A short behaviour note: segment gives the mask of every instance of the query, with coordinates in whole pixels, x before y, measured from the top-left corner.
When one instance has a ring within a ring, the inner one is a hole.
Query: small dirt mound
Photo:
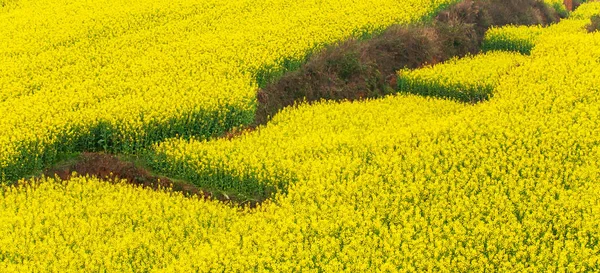
[[[180,192],[187,197],[196,197],[207,200],[218,200],[231,205],[240,206],[248,206],[253,209],[261,202],[254,200],[243,200],[233,195],[228,195],[223,193],[213,192],[201,189],[190,183],[183,181],[179,181],[162,176],[155,175],[143,167],[137,166],[134,162],[123,160],[116,156],[108,154],[100,153],[84,152],[77,157],[76,160],[54,167],[44,171],[43,175],[53,177],[57,176],[63,180],[69,180],[72,176],[74,172],[80,175],[88,175],[98,177],[109,181],[124,180],[128,183],[139,186],[154,189],[152,190],[171,189],[175,192]]]
[[[212,197],[210,193],[205,193],[192,185],[179,182],[175,182],[168,178],[153,175],[149,171],[137,166],[132,162],[124,161],[113,155],[98,153],[84,152],[78,157],[76,161],[66,165],[52,168],[45,171],[43,175],[51,177],[57,176],[64,180],[69,180],[74,172],[80,175],[89,175],[112,181],[117,180],[124,180],[128,183],[154,189],[167,188],[172,188],[173,191],[180,192],[187,196],[198,196],[206,199]]]

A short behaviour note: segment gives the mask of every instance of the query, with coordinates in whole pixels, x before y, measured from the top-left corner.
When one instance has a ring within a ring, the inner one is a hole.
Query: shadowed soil
[[[587,31],[591,33],[591,32],[600,31],[600,16],[596,15],[591,18],[591,22],[587,27]]]
[[[77,158],[56,166],[44,171],[43,175],[50,177],[57,176],[63,180],[68,180],[72,177],[74,173],[85,176],[86,175],[94,176],[109,181],[114,181],[125,180],[127,183],[156,190],[172,189],[175,192],[180,192],[187,197],[196,197],[204,199],[215,199],[227,203],[238,205],[248,205],[253,208],[260,202],[254,201],[236,199],[235,195],[206,191],[199,188],[190,183],[176,180],[161,176],[155,175],[143,167],[135,164],[134,162],[123,160],[116,156],[102,153],[98,153],[84,152]]]

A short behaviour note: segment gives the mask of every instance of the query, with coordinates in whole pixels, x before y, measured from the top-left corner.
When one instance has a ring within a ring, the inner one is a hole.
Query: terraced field
[[[585,3],[559,23],[546,27],[507,26],[489,29],[482,47],[485,52],[397,73],[396,94],[376,99],[303,103],[283,109],[266,124],[230,138],[209,138],[252,122],[258,85],[256,73],[270,67],[275,75],[324,45],[394,24],[422,21],[456,1],[262,1],[140,2],[32,2],[22,0],[0,2],[0,36],[12,38],[0,41],[0,129],[2,176],[7,183],[53,163],[68,153],[93,150],[143,154],[155,172],[185,180],[201,188],[262,202],[258,207],[234,206],[219,201],[189,198],[169,190],[157,191],[92,177],[30,179],[0,189],[0,272],[246,272],[250,271],[379,272],[464,271],[537,272],[595,272],[600,268],[600,32],[587,32],[592,17],[600,14],[600,2]]]
[[[51,164],[63,154],[86,150],[107,150],[126,153],[138,151],[154,142],[170,137],[191,135],[207,137],[220,134],[232,128],[252,122],[257,85],[253,74],[261,67],[279,67],[284,59],[301,59],[310,51],[346,37],[374,31],[392,24],[414,22],[430,16],[455,0],[413,1],[243,1],[141,1],[134,3],[116,0],[98,1],[23,1],[4,3],[0,19],[0,36],[7,38],[0,40],[0,117],[0,177],[4,180],[17,179],[28,172]]]

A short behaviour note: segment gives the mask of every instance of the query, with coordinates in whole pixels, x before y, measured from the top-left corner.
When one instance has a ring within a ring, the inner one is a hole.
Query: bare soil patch
[[[596,15],[591,18],[591,22],[587,27],[587,31],[591,33],[591,32],[600,31],[600,16]]]
[[[123,180],[127,183],[155,190],[161,190],[170,189],[175,192],[179,192],[188,197],[195,197],[207,200],[214,199],[227,203],[238,205],[248,205],[253,208],[260,202],[237,199],[235,195],[230,195],[218,192],[214,192],[201,189],[191,183],[153,174],[146,168],[138,165],[132,161],[123,160],[117,156],[103,153],[84,152],[75,159],[58,165],[43,172],[43,176],[52,177],[57,176],[63,180],[68,180],[72,177],[74,173],[85,176],[86,175],[97,177],[111,182]]]

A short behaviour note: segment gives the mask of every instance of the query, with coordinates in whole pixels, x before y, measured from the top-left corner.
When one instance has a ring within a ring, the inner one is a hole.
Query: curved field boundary
[[[411,69],[438,63],[452,58],[479,53],[487,28],[508,25],[547,25],[559,21],[559,13],[548,4],[537,0],[517,1],[478,1],[466,0],[452,6],[435,17],[432,22],[410,26],[393,26],[368,39],[353,39],[333,45],[311,55],[304,64],[287,60],[283,63],[297,70],[286,73],[280,72],[281,78],[266,85],[258,92],[255,125],[264,124],[281,109],[299,102],[314,102],[322,99],[333,100],[351,100],[381,97],[396,92],[396,71],[405,68]]]
[[[398,1],[373,0],[348,3],[344,1],[264,1],[182,0],[165,2],[143,1],[132,3],[117,0],[87,1],[20,1],[18,6],[0,14],[0,37],[10,37],[0,40],[0,167],[1,181],[12,181],[45,167],[69,153],[87,151],[103,151],[119,153],[138,153],[153,143],[172,137],[187,137],[208,138],[252,123],[256,107],[255,97],[257,88],[254,72],[268,66],[278,66],[281,59],[301,59],[311,50],[351,36],[375,31],[393,24],[405,24],[422,20],[456,0],[419,1]]]
[[[523,54],[530,54],[534,48],[538,38],[549,32],[554,33],[562,33],[567,34],[571,33],[590,32],[594,31],[595,20],[598,20],[597,3],[590,2],[570,14],[569,18],[560,24],[549,27],[537,26],[516,26],[512,25],[500,27],[494,27],[487,31],[483,42],[482,49],[484,51],[498,50],[513,51],[519,52]]]
[[[486,29],[494,25],[504,25],[513,23],[534,24],[547,24],[558,20],[558,15],[546,4],[536,1],[528,1],[525,9],[517,3],[501,1],[463,1],[442,12],[431,23],[411,26],[394,26],[369,39],[353,39],[328,47],[322,51],[314,54],[303,64],[297,64],[298,70],[286,73],[277,81],[269,84],[258,92],[257,99],[258,103],[254,125],[266,124],[270,117],[282,109],[300,102],[313,102],[325,99],[337,101],[375,98],[398,92],[398,88],[397,71],[404,67],[414,68],[429,64],[435,64],[451,58],[478,52]],[[206,159],[206,155],[196,149],[203,146],[204,141],[191,140],[189,146],[184,144],[178,149],[176,142],[158,143],[159,151],[148,154],[149,165],[158,172],[189,181],[202,189],[224,191],[232,195],[247,196],[254,201],[264,200],[277,192],[286,192],[287,186],[300,179],[292,175],[293,171],[285,169],[277,172],[270,170],[269,174],[254,175],[247,164],[234,165],[229,158]],[[468,95],[460,98],[469,101],[477,101],[483,98],[476,98]],[[447,92],[444,96],[455,95],[456,99],[460,97],[459,93]],[[264,162],[260,168],[267,170],[270,163]],[[537,17],[533,15],[545,14],[547,16]],[[502,12],[497,12],[500,8],[504,8]]]

